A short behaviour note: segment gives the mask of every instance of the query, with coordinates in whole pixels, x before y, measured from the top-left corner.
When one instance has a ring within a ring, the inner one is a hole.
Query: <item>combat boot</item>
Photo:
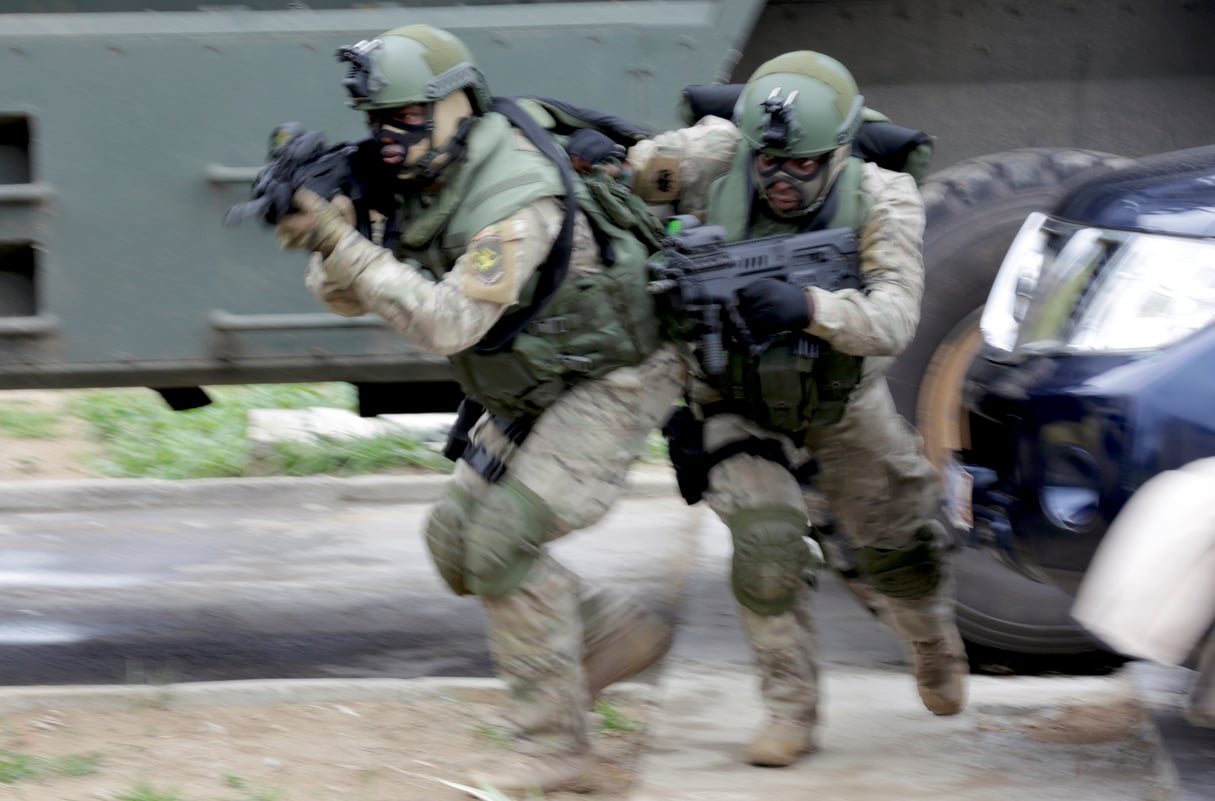
[[[660,660],[670,648],[673,640],[673,626],[661,616],[633,602],[613,597],[609,603],[604,602],[605,595],[599,595],[594,615],[590,613],[591,599],[583,599],[583,610],[585,632],[584,649],[582,662],[592,706],[598,697],[608,686],[636,675]]]
[[[547,755],[516,754],[507,762],[499,766],[469,772],[468,780],[471,785],[478,788],[492,788],[509,795],[531,796],[563,790],[583,792],[589,789],[589,775],[591,768],[591,758],[588,752]]]
[[[951,624],[943,627],[943,637],[929,641],[914,641],[910,643],[918,692],[925,706],[935,715],[944,716],[958,714],[963,708],[966,701],[969,666],[964,646],[955,626]]]
[[[754,738],[748,747],[747,758],[751,765],[773,767],[785,767],[793,764],[815,749],[812,726],[806,723],[785,718],[769,717],[764,727]]]

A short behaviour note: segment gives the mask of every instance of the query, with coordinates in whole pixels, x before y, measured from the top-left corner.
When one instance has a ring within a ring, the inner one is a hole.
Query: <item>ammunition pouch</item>
[[[731,350],[723,380],[712,382],[735,413],[740,414],[770,429],[786,433],[798,444],[807,428],[830,425],[842,419],[851,393],[860,380],[862,373],[862,357],[839,353],[817,338],[800,335],[783,337],[757,358],[742,350]]]

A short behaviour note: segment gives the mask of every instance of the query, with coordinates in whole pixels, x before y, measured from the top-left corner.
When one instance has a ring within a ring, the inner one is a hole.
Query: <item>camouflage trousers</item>
[[[688,362],[685,350],[667,344],[638,366],[618,369],[600,379],[584,381],[563,395],[539,417],[522,445],[516,447],[487,417],[477,422],[469,438],[505,463],[508,475],[536,494],[552,510],[554,523],[544,536],[546,542],[599,521],[621,494],[630,465],[642,452],[652,431],[662,425],[685,387]],[[627,613],[628,604],[585,582],[546,553],[541,553],[521,585],[504,596],[481,599],[487,616],[490,650],[510,695],[506,713],[519,752],[570,753],[587,748],[586,713],[590,701],[581,663],[584,642],[616,616]],[[479,498],[493,488],[466,463],[459,461],[452,480],[462,491]]]
[[[786,466],[749,454],[734,455],[712,468],[704,500],[724,520],[745,509],[780,507],[804,510],[811,521],[822,515],[824,499],[843,534],[852,546],[897,549],[909,545],[938,508],[940,492],[936,471],[923,455],[920,435],[896,411],[883,375],[869,371],[853,393],[842,421],[810,432],[803,447],[797,447],[786,437],[736,415],[723,414],[705,420],[705,448],[710,452],[737,440],[754,437],[779,441],[792,466],[813,457],[820,467],[812,489],[803,487]],[[739,605],[741,620],[760,673],[762,695],[772,716],[814,724],[818,697],[816,651],[809,583],[788,613],[764,616]],[[952,594],[945,580],[930,597],[911,601],[874,596],[875,612],[905,641],[933,640],[952,613]]]

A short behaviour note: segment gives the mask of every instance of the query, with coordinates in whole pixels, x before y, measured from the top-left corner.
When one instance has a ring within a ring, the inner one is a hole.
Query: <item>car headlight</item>
[[[1043,227],[1046,215],[1036,212],[1029,215],[1010,246],[999,269],[980,319],[980,328],[985,342],[990,346],[1009,354],[1014,350],[1029,301],[1032,297],[1047,257],[1047,233]]]
[[[1129,236],[1098,272],[1070,330],[1066,343],[1070,349],[1081,351],[1129,351],[1157,349],[1170,345],[1215,321],[1215,241],[1141,234]]]

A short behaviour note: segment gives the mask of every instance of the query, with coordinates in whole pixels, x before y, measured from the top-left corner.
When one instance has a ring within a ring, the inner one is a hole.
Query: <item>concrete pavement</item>
[[[809,798],[885,801],[1097,801],[1181,801],[1174,768],[1131,681],[1124,675],[1093,677],[1015,677],[971,676],[969,707],[958,717],[934,717],[921,705],[907,665],[892,664],[890,671],[841,662],[832,643],[841,632],[820,632],[822,663],[819,750],[792,768],[754,768],[743,761],[745,746],[762,721],[762,706],[742,635],[734,619],[724,571],[729,542],[719,521],[705,519],[696,558],[702,563],[686,591],[679,633],[659,679],[656,714],[650,722],[650,741],[633,801],[804,801]],[[708,661],[695,643],[710,632],[724,644]]]
[[[1152,715],[1170,702],[1158,683],[1129,676],[1037,678],[973,677],[969,710],[953,718],[935,718],[921,707],[905,666],[893,664],[890,670],[845,665],[825,654],[820,751],[792,769],[752,768],[741,761],[742,750],[760,720],[761,705],[725,580],[729,538],[710,514],[701,515],[691,584],[685,587],[679,635],[653,691],[659,703],[650,724],[650,742],[632,798],[636,801],[728,801],[820,798],[994,801],[1068,799],[1178,801],[1201,797],[1184,786]],[[434,496],[443,478],[371,478],[363,479],[268,479],[185,482],[28,482],[0,486],[0,512],[124,505],[253,504],[292,497],[426,502]],[[464,679],[358,679],[225,682],[175,686],[175,698],[213,704],[314,700],[371,700],[422,688],[479,681]],[[164,687],[0,688],[0,713],[40,703],[105,705],[127,703],[141,692],[165,693]],[[674,485],[667,470],[639,470],[629,483],[632,497],[671,494]],[[694,646],[710,637],[723,644],[710,651]]]

